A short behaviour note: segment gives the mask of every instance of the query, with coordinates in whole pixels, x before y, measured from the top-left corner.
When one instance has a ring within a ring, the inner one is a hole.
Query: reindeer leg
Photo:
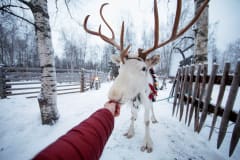
[[[133,137],[135,133],[134,130],[134,121],[136,121],[137,117],[138,106],[135,106],[134,101],[133,104],[131,107],[131,114],[132,112],[131,122],[130,126],[127,132],[127,133],[124,134],[124,137],[125,135],[128,139]]]
[[[153,148],[153,144],[150,134],[150,130],[149,125],[150,127],[149,114],[150,108],[149,108],[151,104],[149,102],[147,98],[144,98],[142,95],[143,102],[145,109],[144,115],[145,129],[145,133],[144,140],[143,144],[141,148],[141,151],[145,151],[145,149],[148,153],[152,152]]]
[[[150,102],[151,103],[150,107],[151,113],[151,119],[152,123],[158,123],[158,122],[155,116],[153,108],[153,104]]]

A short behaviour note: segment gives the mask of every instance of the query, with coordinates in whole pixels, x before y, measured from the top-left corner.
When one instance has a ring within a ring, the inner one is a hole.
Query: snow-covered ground
[[[105,147],[101,160],[107,160],[111,159],[118,160],[206,160],[225,159],[238,160],[240,156],[240,146],[239,143],[232,157],[228,158],[229,139],[231,134],[227,134],[219,151],[216,148],[216,140],[217,134],[214,133],[212,140],[208,141],[209,128],[207,123],[211,124],[211,117],[209,117],[203,130],[200,134],[194,133],[192,127],[187,127],[183,122],[179,122],[177,117],[172,117],[172,103],[165,100],[154,103],[155,113],[159,122],[156,124],[151,124],[151,134],[154,144],[154,149],[152,153],[141,152],[140,147],[142,143],[144,134],[143,113],[143,107],[139,112],[139,116],[136,122],[135,130],[136,134],[132,139],[126,139],[123,135],[127,130],[130,124],[130,108],[126,106],[122,106],[120,117],[115,119],[115,128]],[[37,153],[49,144],[65,133],[74,126],[86,118],[92,113],[103,106],[107,99],[107,91],[112,83],[104,83],[99,90],[93,90],[83,93],[78,93],[58,96],[58,108],[61,116],[58,122],[54,126],[41,125],[40,114],[36,98],[31,99],[27,99],[23,96],[13,96],[7,99],[0,99],[0,160],[22,160],[31,159]],[[158,92],[158,99],[167,98],[172,85],[168,83],[168,89]]]

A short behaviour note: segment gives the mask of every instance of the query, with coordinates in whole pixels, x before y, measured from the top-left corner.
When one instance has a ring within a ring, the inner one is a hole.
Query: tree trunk
[[[41,81],[41,91],[38,100],[40,108],[41,116],[42,120],[42,124],[47,124],[51,125],[53,124],[58,120],[59,116],[57,105],[56,100],[57,102],[56,85],[56,73],[54,61],[54,52],[52,44],[51,35],[51,31],[49,21],[48,8],[47,4],[47,0],[31,0],[29,4],[29,6],[31,9],[33,14],[36,27],[37,49],[39,56],[40,62],[40,66],[42,70]]]
[[[208,5],[204,10],[200,17],[196,23],[195,34],[195,47],[194,51],[195,63],[206,63],[207,61],[207,52],[208,34],[208,7],[209,9]],[[204,0],[195,0],[195,11],[196,13]]]

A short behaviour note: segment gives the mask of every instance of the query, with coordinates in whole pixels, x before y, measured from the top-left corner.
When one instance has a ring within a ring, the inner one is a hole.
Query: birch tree
[[[57,102],[56,87],[56,73],[54,61],[54,52],[52,44],[51,33],[51,27],[50,29],[48,10],[47,0],[32,0],[29,2],[24,1],[20,0],[30,8],[33,14],[34,19],[34,23],[36,26],[37,48],[39,56],[40,62],[40,66],[42,70],[41,81],[41,90],[40,94],[38,98],[41,114],[43,124],[53,124],[59,117],[59,115],[56,100]]]
[[[206,6],[204,10],[200,17],[196,23],[195,28],[195,46],[194,51],[195,63],[206,63],[207,61],[207,53],[208,35],[208,8],[210,7]],[[195,12],[197,12],[199,7],[200,7],[203,1],[204,0],[195,0]]]
[[[34,24],[36,29],[36,33],[37,51],[39,55],[41,71],[42,75],[41,76],[41,89],[39,97],[38,95],[38,100],[41,114],[42,122],[42,124],[47,124],[51,125],[53,124],[58,120],[59,116],[57,105],[56,100],[57,102],[56,87],[56,73],[54,61],[54,52],[52,44],[51,34],[51,30],[49,22],[48,5],[47,6],[48,1],[46,0],[30,0],[32,1],[18,0],[30,8],[34,18]]]
[[[40,108],[41,116],[42,120],[42,124],[47,124],[52,125],[58,120],[59,116],[56,100],[57,100],[56,91],[56,74],[54,60],[54,52],[52,44],[51,35],[51,31],[49,22],[48,5],[47,6],[48,1],[46,0],[3,0],[0,4],[0,10],[4,13],[14,16],[31,24],[35,26],[36,42],[37,51],[39,56],[40,66],[42,70],[41,81],[41,89],[39,97],[38,95],[38,100]],[[13,12],[17,9],[26,11],[30,9],[31,13],[33,14],[34,22],[30,20],[23,16],[18,15],[19,12]]]

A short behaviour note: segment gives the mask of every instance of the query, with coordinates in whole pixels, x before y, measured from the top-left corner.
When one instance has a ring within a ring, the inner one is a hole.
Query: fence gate
[[[207,117],[207,115],[212,113],[213,115],[209,136],[209,140],[210,140],[214,129],[216,125],[217,117],[221,117],[221,119],[217,141],[217,148],[220,147],[226,134],[227,128],[230,121],[234,123],[234,125],[231,137],[231,141],[229,145],[229,156],[232,155],[239,140],[240,134],[240,108],[238,113],[233,110],[234,104],[236,99],[240,84],[240,61],[238,61],[234,73],[230,75],[230,63],[226,63],[224,67],[223,73],[221,75],[217,74],[218,69],[218,65],[213,64],[211,73],[209,76],[207,73],[207,65],[195,65],[184,67],[179,68],[176,77],[175,82],[173,86],[173,92],[171,93],[174,97],[172,115],[179,116],[179,122],[183,119],[188,126],[190,126],[191,120],[194,120],[193,127],[194,125],[194,131],[199,133],[203,127]],[[225,106],[223,106],[223,101],[226,100]],[[213,97],[213,93],[218,95],[215,97]],[[228,96],[224,100],[224,94]],[[217,89],[213,90],[215,86]],[[185,118],[182,116],[185,115]]]

